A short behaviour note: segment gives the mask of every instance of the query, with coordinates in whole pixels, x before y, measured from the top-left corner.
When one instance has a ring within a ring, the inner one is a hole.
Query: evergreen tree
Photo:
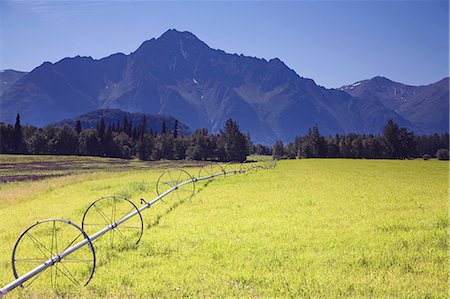
[[[178,137],[176,138],[174,138],[174,158],[177,160],[182,160],[186,159],[187,156],[186,153],[188,145],[187,139]]]
[[[340,153],[338,145],[339,143],[339,135],[336,135],[336,138],[334,139],[330,136],[329,138],[325,139],[327,150],[327,157],[332,158],[336,158],[340,157]]]
[[[95,156],[99,156],[101,152],[100,151],[100,145],[98,135],[98,131],[95,129],[86,129],[81,132],[81,133],[79,137],[79,150],[80,154],[84,155]]]
[[[227,155],[226,146],[226,142],[223,136],[221,135],[219,135],[214,137],[214,141],[215,147],[214,156],[217,157],[217,160],[222,162],[225,161],[229,161]]]
[[[123,132],[125,132],[128,136],[132,137],[132,130],[133,130],[131,121],[129,122],[126,116],[127,115],[124,115],[123,124]]]
[[[77,120],[75,129],[78,135],[81,133],[82,129],[81,123],[80,120]]]
[[[320,135],[319,129],[317,125],[311,129],[310,128],[306,137],[307,141],[306,147],[304,151],[306,157],[326,157],[327,153],[326,144],[324,137]]]
[[[140,131],[141,129],[140,135],[143,135],[147,133],[147,117],[148,116],[144,115],[142,121]]]
[[[151,141],[148,135],[144,134],[142,134],[139,138],[136,144],[136,153],[139,159],[142,160],[150,160],[152,151],[152,146]]]
[[[405,128],[400,128],[391,118],[383,129],[383,138],[385,145],[386,154],[387,158],[393,158],[397,159],[402,158],[410,158],[414,156],[416,152],[416,145],[414,139],[414,135],[412,132],[408,132]],[[436,139],[439,140],[439,137]]]
[[[42,154],[48,154],[49,152],[48,145],[48,141],[47,137],[42,129],[40,129],[35,131],[33,135],[29,138],[28,144],[29,150],[28,148],[29,153],[37,155]]]
[[[16,144],[15,137],[15,130],[13,126],[9,124],[7,125],[6,125],[2,123],[0,125],[0,145],[1,153],[14,153],[15,151]]]
[[[161,134],[167,134],[167,126],[165,121],[163,121],[162,124]]]
[[[133,127],[132,130],[131,135],[129,136],[131,136],[133,141],[136,142],[139,138],[139,131],[138,133],[139,129],[137,127]]]
[[[174,147],[173,136],[169,134],[163,134],[156,137],[154,146],[152,156],[154,160],[167,159],[171,160],[174,159]]]
[[[240,130],[238,124],[231,119],[228,119],[226,122],[224,127],[220,134],[225,142],[225,146],[226,156],[228,161],[234,161],[241,162],[245,161],[247,156],[249,153],[248,146],[248,142],[246,137]]]
[[[352,148],[352,156],[355,158],[362,158],[364,154],[363,140],[364,139],[359,136],[356,136],[353,140],[351,144]]]
[[[104,137],[106,129],[105,124],[104,118],[102,116],[101,119],[98,125],[98,136],[101,140]]]
[[[416,156],[417,152],[417,148],[416,143],[414,137],[414,133],[410,132],[405,128],[400,128],[399,133],[400,145],[399,152],[399,156],[402,158],[410,159]]]
[[[188,159],[195,160],[208,160],[209,158],[213,158],[214,154],[214,149],[213,142],[208,134],[208,129],[197,129],[191,137],[189,146],[186,153]]]
[[[173,133],[173,137],[176,139],[178,136],[178,121],[176,118],[174,125]]]
[[[400,158],[400,134],[399,132],[400,130],[397,124],[391,119],[387,121],[387,123],[383,129],[383,138],[385,145],[386,156],[389,158]]]
[[[285,154],[285,150],[283,142],[281,139],[278,139],[275,143],[273,147],[273,158],[276,159],[281,159]]]
[[[57,132],[55,138],[55,142],[54,149],[56,154],[71,155],[77,154],[78,152],[78,136],[77,132],[73,129],[68,127],[69,126],[65,126]]]
[[[101,154],[102,156],[111,157],[121,157],[121,151],[119,145],[114,141],[112,127],[111,128],[107,130],[105,134],[101,140],[101,150],[102,150]]]
[[[25,153],[25,149],[23,137],[22,133],[22,129],[20,119],[20,115],[18,114],[17,113],[16,120],[14,127],[14,152],[20,154]]]

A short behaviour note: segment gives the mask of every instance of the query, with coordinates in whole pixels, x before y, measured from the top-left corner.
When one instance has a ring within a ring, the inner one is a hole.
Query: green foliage
[[[228,119],[226,122],[224,127],[220,134],[219,138],[221,138],[223,142],[226,157],[225,161],[234,161],[241,162],[245,161],[249,151],[248,143],[250,142],[244,134],[240,130],[237,122],[233,121],[232,119]]]
[[[279,162],[276,168],[248,174],[215,179],[189,202],[157,203],[143,213],[146,229],[139,245],[120,247],[98,253],[102,260],[89,287],[22,291],[16,289],[7,297],[124,298],[150,298],[198,297],[219,298],[239,297],[278,298],[292,297],[325,298],[345,297],[444,298],[448,296],[448,193],[448,164],[434,161],[341,160],[304,159]],[[134,161],[136,168],[123,171],[123,166],[70,176],[65,180],[54,178],[38,182],[3,183],[0,191],[0,286],[13,279],[10,257],[12,247],[18,235],[36,220],[55,217],[65,218],[79,224],[85,208],[95,199],[104,195],[123,194],[139,205],[139,198],[151,199],[155,197],[154,184],[162,170]],[[8,156],[8,163],[31,158]],[[63,162],[62,158],[46,157],[47,162]],[[89,164],[99,163],[101,159],[83,158],[90,159]],[[198,173],[198,168],[185,168],[191,173]],[[6,200],[22,193],[14,202]]]
[[[136,126],[124,116],[122,124],[118,120],[117,124],[110,122],[107,128],[103,116],[98,123],[96,129],[82,129],[80,120],[75,123],[75,130],[67,126],[60,128],[51,126],[41,129],[30,126],[21,127],[20,122],[20,118],[18,114],[15,126],[7,125],[0,123],[0,153],[8,154],[15,153],[73,155],[78,155],[125,158],[137,157],[142,160],[177,159],[181,160],[187,158],[196,160],[244,161],[252,148],[250,137],[241,133],[237,123],[229,119],[220,135],[210,135],[206,129],[201,129],[191,136],[185,136],[179,135],[179,124],[176,119],[172,131],[163,120],[160,134],[148,130],[147,119],[145,114],[140,123]]]
[[[285,154],[285,152],[283,142],[282,140],[277,140],[273,148],[273,155],[274,159],[281,159]]]
[[[449,160],[449,150],[447,149],[439,149],[436,153],[436,158],[439,160]]]
[[[429,154],[425,154],[421,157],[424,158],[422,159],[426,161],[431,159],[431,156]]]
[[[60,130],[58,131],[56,135],[55,150],[58,154],[69,155],[77,154],[78,146],[78,134],[75,130],[70,128],[66,126],[65,126]]]
[[[80,134],[82,130],[81,121],[79,120],[77,120],[76,124],[75,129],[78,135]]]
[[[292,158],[298,157],[305,158],[319,158],[323,157],[334,158],[355,158],[378,159],[384,158],[389,159],[406,159],[419,158],[428,153],[433,153],[442,148],[449,149],[449,137],[448,133],[440,135],[435,134],[427,136],[416,136],[405,128],[401,128],[391,120],[389,120],[383,130],[383,135],[379,136],[371,134],[367,135],[360,135],[352,133],[345,135],[338,135],[325,137],[321,135],[317,126],[311,128],[305,136],[298,136],[284,148],[285,157]]]
[[[191,137],[190,144],[187,150],[186,154],[188,159],[195,160],[206,160],[210,159],[214,157],[214,150],[215,146],[211,136],[209,136],[207,129],[198,129]]]
[[[383,137],[385,144],[386,153],[387,157],[394,158],[410,158],[414,156],[415,150],[416,145],[414,141],[414,135],[412,132],[408,132],[405,128],[399,128],[399,126],[390,119],[383,129]]]

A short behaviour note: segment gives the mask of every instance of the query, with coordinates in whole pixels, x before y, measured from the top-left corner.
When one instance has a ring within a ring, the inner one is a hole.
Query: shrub
[[[428,154],[425,154],[422,156],[423,160],[427,160],[426,161],[430,159],[432,157]]]
[[[438,160],[449,160],[449,153],[448,149],[440,149],[436,152],[436,156]]]

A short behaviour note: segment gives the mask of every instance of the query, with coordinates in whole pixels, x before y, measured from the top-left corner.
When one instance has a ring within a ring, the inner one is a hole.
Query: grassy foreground
[[[110,258],[99,265],[88,287],[22,291],[16,289],[5,298],[26,296],[35,297],[258,297],[448,297],[448,163],[436,161],[317,160],[281,161],[275,169],[218,179],[207,184],[198,184],[197,193],[192,201],[159,203],[144,212],[145,230],[139,246],[116,248],[97,253]],[[79,224],[84,211],[93,200],[105,195],[123,195],[139,204],[139,198],[152,199],[155,195],[155,183],[162,169],[134,162],[136,167],[106,169],[101,167],[85,172],[72,171],[61,176],[32,181],[19,181],[2,184],[0,188],[0,285],[4,285],[13,279],[10,256],[18,234],[37,220],[49,218],[64,218]],[[196,176],[199,168],[185,168]]]

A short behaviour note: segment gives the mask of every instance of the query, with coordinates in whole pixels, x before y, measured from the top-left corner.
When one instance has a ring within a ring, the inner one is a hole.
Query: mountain
[[[413,124],[416,132],[429,134],[432,133],[441,133],[449,131],[449,78],[445,78],[438,82],[432,84],[421,86],[413,86],[395,82],[383,77],[374,77],[373,79],[357,82],[351,85],[344,86],[340,89],[354,97],[366,99],[378,100],[387,108],[394,111]]]
[[[21,78],[27,74],[26,72],[17,71],[13,70],[2,70],[4,71],[0,71],[0,96],[11,86]]]
[[[110,124],[115,125],[120,122],[120,126],[123,126],[125,116],[129,122],[131,122],[133,127],[137,127],[142,123],[144,116],[146,117],[147,129],[159,133],[162,131],[163,123],[165,123],[167,128],[172,131],[175,125],[176,120],[173,116],[159,115],[151,115],[143,113],[136,113],[126,112],[119,109],[101,109],[80,115],[71,119],[66,119],[52,124],[53,126],[62,127],[66,125],[74,129],[77,121],[80,120],[81,126],[83,129],[92,128],[96,128],[102,117],[107,128]],[[181,135],[189,135],[192,133],[190,128],[185,124],[179,121],[178,124],[178,133]]]
[[[277,58],[269,60],[228,53],[211,48],[190,32],[181,32],[171,29],[158,38],[146,41],[134,52],[128,55],[116,54],[97,60],[87,57],[66,58],[54,64],[46,62],[27,74],[6,90],[0,99],[0,121],[13,122],[16,114],[21,112],[22,122],[41,126],[97,109],[116,108],[131,112],[172,115],[194,129],[205,127],[214,133],[218,132],[228,118],[232,118],[238,122],[243,132],[249,132],[254,142],[272,145],[276,139],[291,140],[297,135],[306,133],[309,128],[317,124],[323,134],[346,133],[378,133],[390,117],[401,125],[411,128],[415,126],[412,122],[385,105],[378,99],[353,97],[343,90],[327,89],[317,85],[313,80],[301,77]]]

